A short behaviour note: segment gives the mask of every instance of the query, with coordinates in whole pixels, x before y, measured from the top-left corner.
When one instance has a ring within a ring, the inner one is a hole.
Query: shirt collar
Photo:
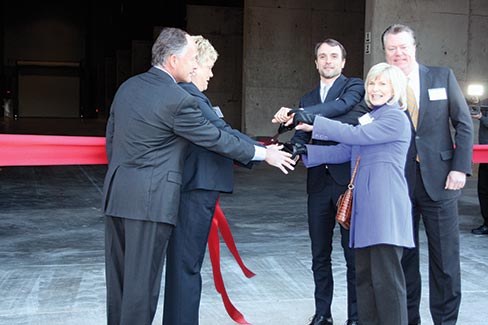
[[[320,89],[323,89],[325,85],[327,85],[327,88],[330,89],[333,85],[337,79],[336,79],[331,83],[329,84],[325,84],[321,79],[320,82]]]
[[[416,61],[412,70],[407,76],[408,79],[412,82],[416,84],[419,84],[420,80],[419,73],[419,65]]]
[[[414,67],[409,75],[407,75],[408,80],[408,84],[412,89],[414,93],[417,103],[418,107],[420,104],[420,81],[419,64],[415,61]]]
[[[175,83],[176,83],[176,81],[174,77],[165,69],[162,67],[158,65],[155,65],[154,67],[166,73],[172,78]]]

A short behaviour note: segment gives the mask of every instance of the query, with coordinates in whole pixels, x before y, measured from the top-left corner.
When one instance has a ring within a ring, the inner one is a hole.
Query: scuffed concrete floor
[[[97,325],[105,323],[105,298],[103,232],[103,217],[100,210],[101,192],[106,166],[2,167],[0,173],[0,324],[12,325],[29,324]],[[295,172],[285,175],[278,170],[263,163],[250,170],[236,168],[236,186],[233,194],[221,195],[221,206],[230,224],[237,247],[247,267],[257,274],[253,279],[246,278],[222,241],[221,246],[222,271],[227,290],[232,301],[251,324],[258,325],[307,324],[314,311],[310,250],[306,218],[305,169],[301,164]],[[460,220],[463,299],[458,325],[486,324],[488,318],[486,278],[488,274],[488,236],[474,236],[469,231],[481,223],[476,192],[476,177],[471,177],[460,201]],[[211,266],[207,255],[202,273],[203,287],[200,325],[235,324],[226,313],[219,295],[214,288]],[[345,266],[337,228],[336,230],[333,255],[335,288],[332,312],[336,324],[343,324],[346,320]],[[421,269],[423,277],[422,324],[432,324],[428,309],[428,283],[426,237],[421,232]],[[161,309],[158,309],[154,324],[161,324]]]

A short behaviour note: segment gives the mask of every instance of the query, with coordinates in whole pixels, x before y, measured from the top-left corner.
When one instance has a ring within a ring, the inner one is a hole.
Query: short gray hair
[[[183,53],[186,49],[188,42],[186,37],[188,34],[184,31],[180,29],[167,27],[168,28],[163,28],[158,37],[154,43],[152,47],[152,56],[151,63],[153,66],[160,65],[164,65],[168,57],[173,54],[179,55]]]
[[[393,24],[386,28],[381,37],[382,47],[384,50],[385,48],[385,44],[386,38],[389,34],[393,34],[394,35],[399,33],[404,32],[408,33],[411,37],[413,42],[413,45],[417,45],[415,34],[413,30],[413,29],[408,26],[401,24]]]
[[[393,98],[388,101],[387,104],[392,104],[398,102],[401,108],[404,110],[406,109],[406,94],[407,80],[405,75],[400,68],[386,63],[378,63],[372,67],[369,71],[365,81],[365,90],[366,88],[365,100],[366,104],[371,108],[373,106],[369,100],[368,91],[368,85],[370,81],[375,79],[381,75],[385,76],[389,80],[393,89]]]

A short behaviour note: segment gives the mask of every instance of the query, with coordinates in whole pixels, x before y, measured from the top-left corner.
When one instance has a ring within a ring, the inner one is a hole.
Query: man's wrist
[[[261,161],[265,160],[266,156],[266,152],[267,148],[266,147],[262,147],[260,146],[254,145],[255,151],[254,156],[252,160],[255,161]]]

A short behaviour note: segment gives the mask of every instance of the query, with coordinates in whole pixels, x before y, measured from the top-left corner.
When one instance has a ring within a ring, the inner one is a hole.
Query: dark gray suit
[[[350,162],[339,164],[324,164],[307,169],[308,216],[309,234],[311,239],[312,265],[315,287],[315,303],[316,315],[331,317],[331,307],[333,295],[333,279],[331,258],[333,234],[335,225],[336,203],[338,198],[345,190],[350,179]],[[304,95],[300,101],[300,107],[316,114],[346,123],[358,124],[357,118],[366,112],[361,109],[353,111],[350,110],[364,98],[364,84],[362,80],[357,78],[348,78],[342,75],[337,78],[328,92],[323,104],[320,98],[320,85],[312,91]],[[355,266],[353,250],[349,246],[349,232],[340,226],[341,236],[341,242],[347,267],[348,320],[358,320],[355,284]],[[315,140],[311,139],[311,132],[297,131],[290,141],[303,144],[310,143],[324,145],[335,145],[337,142]]]
[[[178,222],[169,241],[167,256],[165,290],[165,299],[163,317],[163,325],[195,325],[199,323],[199,309],[202,285],[202,281],[200,273],[217,200],[221,192],[232,192],[234,183],[234,161],[228,158],[191,143],[185,157],[185,161]],[[207,97],[192,83],[183,83],[179,85],[197,99],[202,114],[213,124],[221,130],[235,135],[247,142],[257,145],[259,144],[247,136],[232,128],[212,110],[212,105]]]
[[[416,323],[420,320],[419,311],[421,283],[419,269],[418,234],[419,221],[422,216],[429,243],[429,269],[430,309],[434,324],[456,324],[461,298],[459,247],[458,210],[457,201],[462,191],[444,189],[447,176],[451,170],[463,172],[470,175],[472,167],[471,163],[473,140],[473,125],[465,99],[451,69],[450,68],[419,66],[420,86],[419,118],[413,144],[420,162],[409,162],[416,165],[415,180],[409,179],[409,186],[413,187],[413,208],[415,249],[404,250],[403,264],[406,278],[409,315],[409,323]],[[434,96],[432,89],[441,89],[436,92],[446,95]],[[454,131],[451,137],[451,123]]]
[[[184,158],[188,144],[192,142],[246,164],[250,162],[254,154],[254,146],[236,136],[219,130],[203,117],[195,99],[176,84],[170,75],[159,69],[153,67],[149,71],[131,78],[122,84],[115,95],[107,126],[107,154],[109,163],[103,189],[103,211],[106,215],[106,253],[107,309],[108,324],[122,324],[127,325],[151,323],[157,306],[165,249],[178,215]]]

